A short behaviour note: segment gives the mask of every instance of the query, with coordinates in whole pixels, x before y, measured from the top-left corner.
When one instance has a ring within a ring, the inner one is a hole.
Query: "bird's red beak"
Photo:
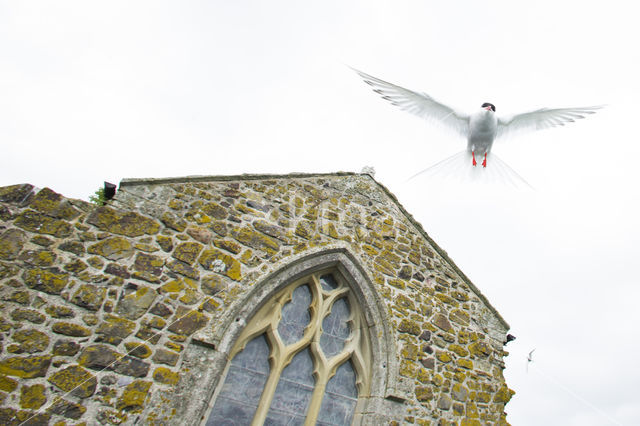
[[[493,109],[489,106],[485,107],[486,110],[490,111]]]

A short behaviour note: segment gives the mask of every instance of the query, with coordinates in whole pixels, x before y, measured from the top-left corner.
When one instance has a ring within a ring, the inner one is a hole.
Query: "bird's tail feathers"
[[[533,189],[530,184],[502,160],[493,153],[487,154],[487,168],[481,165],[483,158],[476,157],[477,162],[477,166],[472,165],[473,161],[471,152],[464,150],[453,155],[415,174],[406,180],[412,180],[419,176],[429,180],[434,179],[456,181],[462,183],[475,183],[494,184],[498,183],[517,188],[525,188]]]

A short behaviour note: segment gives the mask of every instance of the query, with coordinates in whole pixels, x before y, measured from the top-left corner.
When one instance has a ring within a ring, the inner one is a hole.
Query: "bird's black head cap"
[[[481,107],[483,108],[490,107],[491,107],[492,111],[495,112],[496,110],[495,106],[493,104],[489,103],[483,103]]]

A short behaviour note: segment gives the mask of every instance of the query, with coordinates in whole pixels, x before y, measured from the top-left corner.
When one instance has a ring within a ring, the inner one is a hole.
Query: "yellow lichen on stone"
[[[153,378],[156,382],[168,385],[174,385],[178,383],[179,379],[179,374],[165,367],[159,367],[155,369],[153,374]]]
[[[457,365],[463,368],[471,370],[473,369],[473,362],[470,360],[463,358],[457,360]]]
[[[234,258],[220,251],[220,250],[211,248],[203,251],[198,261],[205,268],[212,271],[223,274],[234,280],[238,281],[242,278],[241,269],[241,264]]]
[[[152,382],[140,380],[136,380],[128,385],[126,387],[116,404],[116,408],[119,410],[134,411],[136,412],[142,409],[152,383]]]
[[[61,292],[66,286],[68,282],[68,274],[64,273],[56,273],[43,269],[35,268],[26,270],[23,275],[23,280],[28,287],[51,294],[60,294]]]
[[[131,257],[134,253],[133,246],[130,241],[122,237],[112,237],[99,242],[88,247],[87,251],[91,254],[96,254],[111,260],[117,260]]]
[[[22,386],[20,394],[20,407],[24,409],[29,409],[36,410],[46,403],[47,399],[45,392],[45,386],[41,384],[36,384],[31,386],[25,385]]]

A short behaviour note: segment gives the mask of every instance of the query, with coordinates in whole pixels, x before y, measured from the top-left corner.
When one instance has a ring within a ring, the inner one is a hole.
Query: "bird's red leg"
[[[477,164],[475,157],[475,154],[473,150],[472,152],[472,165],[474,166],[478,165]]]
[[[484,159],[482,163],[482,165],[485,169],[486,168],[487,162],[487,153],[484,154]]]

